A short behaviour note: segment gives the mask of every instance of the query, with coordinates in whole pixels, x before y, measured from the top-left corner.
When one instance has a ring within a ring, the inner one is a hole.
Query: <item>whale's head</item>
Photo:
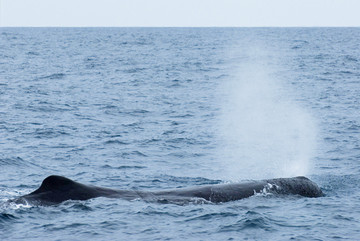
[[[317,185],[317,184],[313,182],[309,179],[303,176],[297,176],[299,177],[287,178],[280,178],[267,180],[268,183],[273,185],[277,188],[275,188],[275,192],[281,194],[290,194],[299,195],[307,197],[320,197],[324,196],[323,192],[322,191]]]

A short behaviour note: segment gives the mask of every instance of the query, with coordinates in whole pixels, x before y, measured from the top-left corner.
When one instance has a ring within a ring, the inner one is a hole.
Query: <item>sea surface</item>
[[[358,240],[360,236],[360,28],[0,28],[0,240]],[[197,201],[189,203],[157,203],[140,200],[127,201],[119,199],[99,198],[83,201],[67,201],[59,205],[47,207],[15,204],[7,201],[37,189],[44,178],[52,174],[65,176],[82,183],[119,189],[155,190],[260,179],[305,175],[318,184],[327,196],[318,198],[261,194],[242,200],[216,204]]]

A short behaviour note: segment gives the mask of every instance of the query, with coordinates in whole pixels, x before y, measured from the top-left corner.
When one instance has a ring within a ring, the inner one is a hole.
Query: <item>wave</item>
[[[46,79],[57,80],[64,79],[66,76],[66,74],[62,73],[56,73],[48,75],[38,78],[41,79]]]
[[[0,157],[0,166],[4,167],[5,166],[27,166],[28,164],[29,163],[19,157]]]

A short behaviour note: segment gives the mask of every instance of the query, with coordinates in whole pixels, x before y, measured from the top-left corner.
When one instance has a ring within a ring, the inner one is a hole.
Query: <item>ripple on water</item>
[[[113,166],[112,166],[108,164],[101,166],[102,168],[109,169],[126,169],[124,170],[129,169],[142,169],[147,168],[146,166],[142,166],[134,165],[135,166],[129,165]]]
[[[271,220],[268,219],[265,215],[252,211],[248,211],[245,215],[234,223],[229,225],[224,225],[220,227],[220,232],[229,232],[236,231],[236,232],[248,230],[258,230],[269,231],[273,231],[277,230],[273,227]]]
[[[19,166],[28,165],[28,162],[19,157],[1,157],[0,155],[0,166],[8,167],[9,166]]]
[[[48,75],[47,75],[39,78],[39,80],[43,79],[58,80],[64,79],[66,76],[66,74],[62,73],[56,73]]]

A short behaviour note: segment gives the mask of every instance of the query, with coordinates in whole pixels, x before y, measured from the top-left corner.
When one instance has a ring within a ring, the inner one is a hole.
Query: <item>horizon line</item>
[[[52,25],[46,26],[26,26],[16,25],[14,26],[0,26],[0,28],[359,28],[360,26],[360,25],[341,25],[337,26],[331,25],[315,25],[311,26],[305,25],[283,26],[272,25],[266,26],[211,26],[105,26],[101,25],[97,26],[75,26],[77,25],[71,26]]]

